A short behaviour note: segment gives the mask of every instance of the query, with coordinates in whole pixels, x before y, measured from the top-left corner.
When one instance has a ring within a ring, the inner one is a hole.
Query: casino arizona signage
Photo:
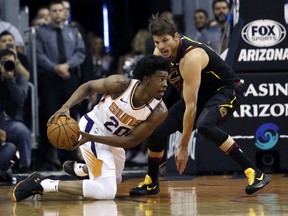
[[[237,60],[238,60],[238,62],[260,61],[281,61],[288,60],[288,49],[286,48],[277,48],[271,49],[273,48],[269,49],[241,49],[240,53]]]
[[[288,84],[282,79],[286,76],[284,75],[277,74],[276,82],[269,82],[273,79],[273,75],[267,74],[261,74],[261,80],[255,76],[248,75],[245,78],[251,82],[247,87],[245,94],[245,99],[238,110],[233,113],[235,118],[267,118],[271,117],[276,118],[282,118],[288,116],[288,105],[287,101],[288,91]]]

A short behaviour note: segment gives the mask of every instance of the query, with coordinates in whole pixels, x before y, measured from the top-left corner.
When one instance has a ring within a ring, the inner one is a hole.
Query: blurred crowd
[[[154,45],[148,29],[141,29],[136,33],[131,42],[130,51],[124,55],[116,57],[106,52],[103,37],[92,32],[86,32],[77,21],[71,19],[70,3],[66,0],[57,0],[51,2],[48,6],[39,8],[35,17],[30,24],[36,31],[37,73],[39,125],[40,136],[38,140],[37,148],[33,150],[31,135],[32,131],[31,112],[31,90],[29,86],[33,85],[32,63],[25,54],[24,44],[29,43],[29,31],[22,35],[17,28],[10,23],[0,20],[0,59],[1,63],[0,90],[0,181],[11,181],[12,173],[29,173],[35,170],[46,171],[54,171],[61,170],[63,162],[67,160],[81,160],[78,150],[70,151],[55,149],[49,142],[46,135],[46,124],[49,117],[63,104],[79,85],[91,79],[99,79],[114,74],[123,74],[132,78],[132,72],[136,62],[144,56],[153,53]],[[224,0],[215,0],[211,5],[214,17],[210,19],[206,10],[200,8],[195,11],[191,20],[197,30],[191,35],[186,35],[190,38],[207,44],[219,54],[226,49],[229,41],[229,32],[226,27],[229,23],[231,6]],[[146,146],[144,142],[136,148],[127,150],[127,166],[147,166]],[[102,95],[91,95],[85,101],[71,109],[71,117],[78,119],[83,114],[92,109],[94,105],[98,103]],[[173,88],[168,87],[164,100],[169,108],[181,95]],[[166,11],[162,15],[173,16],[172,12]]]

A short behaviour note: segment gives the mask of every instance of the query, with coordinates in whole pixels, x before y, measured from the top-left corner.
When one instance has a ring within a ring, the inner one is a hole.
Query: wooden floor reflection
[[[7,216],[32,216],[36,215],[45,216],[71,216],[75,215],[80,216],[114,216],[118,215],[129,216],[137,215],[141,216],[168,215],[178,216],[187,215],[240,215],[254,216],[263,215],[274,215],[272,216],[288,215],[288,177],[284,174],[272,174],[271,177],[272,181],[267,187],[253,195],[247,196],[244,191],[246,184],[246,179],[223,175],[215,176],[203,176],[180,178],[166,178],[161,180],[161,191],[159,195],[148,196],[144,197],[128,197],[129,189],[137,184],[141,179],[136,178],[125,180],[119,187],[116,200],[93,201],[61,193],[48,193],[43,196],[41,200],[26,199],[18,203],[11,202],[10,198],[13,186],[0,186],[0,215]]]

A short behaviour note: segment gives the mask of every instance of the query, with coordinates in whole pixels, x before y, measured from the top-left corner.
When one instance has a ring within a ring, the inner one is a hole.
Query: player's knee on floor
[[[96,180],[83,180],[83,196],[88,198],[97,199],[114,199],[116,195],[117,189],[116,181],[115,177],[106,177],[108,178],[103,178],[99,180],[95,181]]]

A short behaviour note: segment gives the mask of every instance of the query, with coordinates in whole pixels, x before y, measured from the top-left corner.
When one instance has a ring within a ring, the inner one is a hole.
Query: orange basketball
[[[51,144],[55,147],[59,149],[71,150],[77,143],[80,135],[80,129],[78,125],[77,121],[72,118],[68,118],[67,116],[60,116],[55,124],[50,124],[47,128],[47,136]]]

